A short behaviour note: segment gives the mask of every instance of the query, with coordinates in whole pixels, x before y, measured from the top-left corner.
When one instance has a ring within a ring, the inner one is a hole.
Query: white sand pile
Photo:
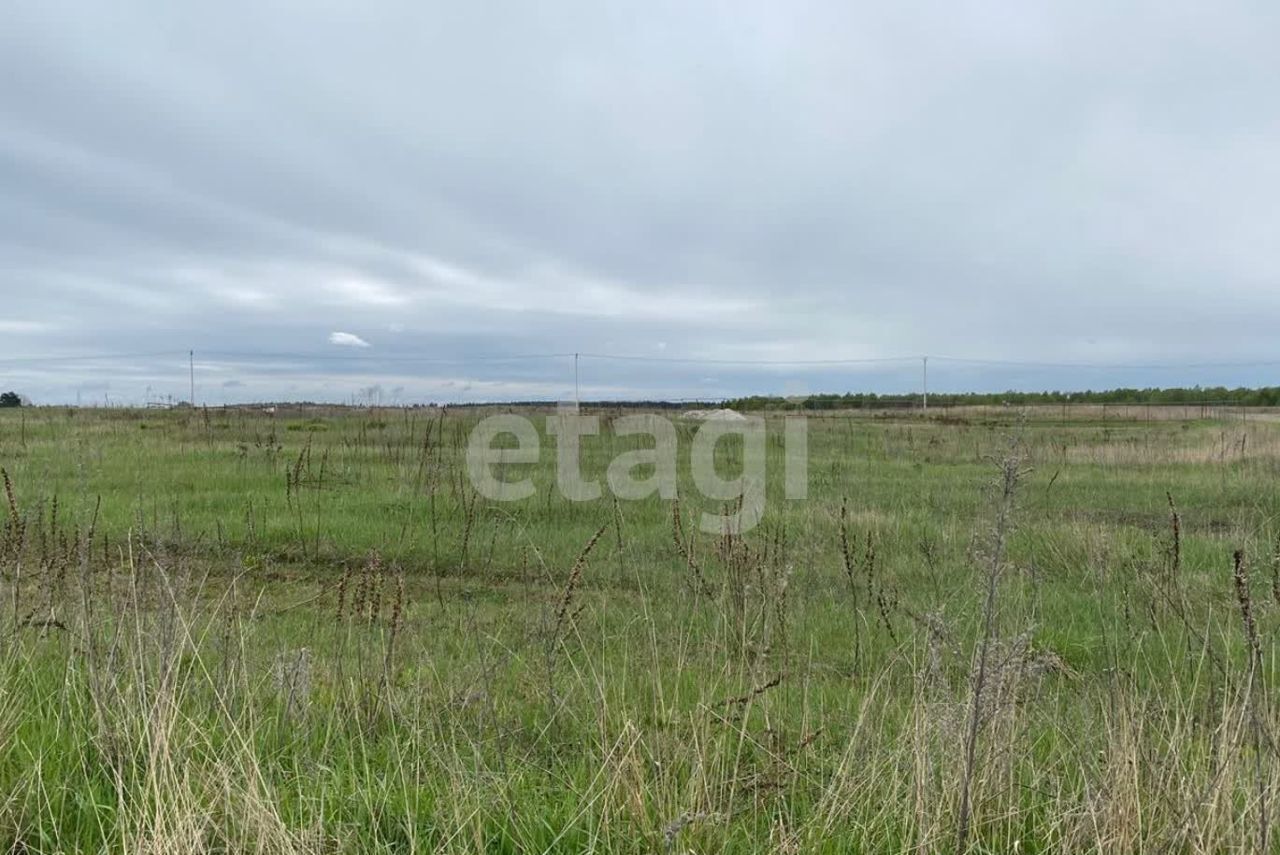
[[[745,416],[731,409],[721,408],[722,409],[702,410],[690,410],[683,414],[687,418],[702,421],[726,421],[737,422],[747,420]]]

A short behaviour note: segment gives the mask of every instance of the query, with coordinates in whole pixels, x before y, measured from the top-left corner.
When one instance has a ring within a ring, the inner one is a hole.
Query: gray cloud
[[[118,401],[186,392],[187,351],[197,351],[198,396],[213,401],[292,396],[349,400],[373,388],[396,389],[397,400],[572,395],[569,352],[743,360],[872,358],[925,354],[1044,363],[1134,364],[1267,361],[1280,317],[1280,259],[1273,247],[1280,221],[1278,13],[1266,4],[1082,3],[1052,9],[981,4],[591,4],[455,6],[404,2],[238,3],[201,7],[17,1],[0,32],[0,380],[40,400],[74,400],[77,390],[108,388]],[[582,359],[581,380],[587,395],[708,395],[779,389],[798,378],[814,389],[913,390],[916,362],[774,368]],[[1157,370],[978,365],[937,361],[938,388],[1269,382],[1269,367]],[[335,359],[327,337],[335,329],[378,344]],[[113,356],[108,360],[40,362],[39,355]]]

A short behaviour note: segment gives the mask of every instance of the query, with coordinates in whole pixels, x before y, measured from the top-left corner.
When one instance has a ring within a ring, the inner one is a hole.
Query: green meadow
[[[784,492],[784,413],[767,413],[766,513],[751,531],[701,530],[699,518],[733,504],[701,496],[687,458],[700,423],[671,414],[678,436],[678,499],[568,501],[557,488],[555,438],[545,436],[545,412],[523,411],[544,435],[538,462],[500,464],[499,478],[532,480],[534,494],[517,502],[492,501],[474,491],[464,459],[472,427],[492,410],[281,408],[277,410],[0,410],[0,461],[5,473],[0,591],[0,847],[9,852],[602,852],[1204,852],[1276,850],[1280,725],[1274,638],[1280,626],[1280,425],[1261,412],[1152,418],[1150,408],[1098,418],[1054,408],[829,413],[807,418],[807,498]],[[599,409],[600,435],[582,439],[582,475],[603,482],[610,461],[647,443],[611,430],[623,411]],[[717,445],[717,471],[730,478],[744,466],[743,444],[731,437]]]

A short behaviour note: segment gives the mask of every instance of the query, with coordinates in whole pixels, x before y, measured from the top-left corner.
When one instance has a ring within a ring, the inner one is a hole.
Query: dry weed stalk
[[[1280,605],[1280,533],[1278,533],[1272,545],[1271,558],[1271,589],[1273,600],[1276,605]]]
[[[855,609],[857,605],[856,597],[857,591],[855,562],[852,553],[848,530],[847,498],[842,498],[840,509],[840,524],[839,529],[841,553],[851,595],[855,598]]]
[[[567,625],[573,621],[578,612],[572,610],[574,599],[587,564],[590,553],[609,526],[608,522],[600,527],[586,543],[571,568],[564,588],[559,598],[553,614],[546,620],[544,657],[546,670],[546,683],[548,705],[553,711],[556,707],[556,676],[559,652],[564,639]]]
[[[397,565],[396,570],[396,585],[395,596],[393,601],[390,621],[391,635],[391,640],[394,640],[402,628],[406,596],[405,574],[403,568]]]
[[[986,578],[986,589],[982,612],[982,635],[979,641],[977,659],[972,678],[970,706],[963,746],[963,773],[956,830],[956,851],[963,854],[967,849],[972,819],[972,790],[978,756],[978,744],[988,682],[991,677],[992,655],[996,642],[996,626],[999,585],[1003,575],[1006,543],[1013,523],[1014,500],[1018,482],[1024,474],[1018,440],[1014,439],[1000,466],[999,495],[995,522],[991,533]]]
[[[672,529],[673,541],[678,554],[684,558],[689,575],[688,579],[695,595],[703,595],[710,596],[711,590],[705,579],[700,566],[694,556],[694,542],[692,534],[686,539],[683,528],[682,516],[678,496],[672,501]]]
[[[340,578],[337,592],[336,613],[336,618],[340,623],[345,617],[345,613],[348,589],[352,574],[351,563],[344,563],[342,574]]]
[[[397,641],[403,627],[403,619],[406,600],[406,589],[404,572],[402,567],[396,566],[396,587],[390,615],[390,626],[387,638],[384,665],[384,681],[390,687],[392,676],[394,655]]]
[[[351,617],[373,624],[378,619],[381,609],[381,593],[383,570],[383,563],[380,553],[376,550],[372,550],[363,565],[361,575],[353,596],[351,607]]]
[[[1173,498],[1171,492],[1166,492],[1171,518],[1172,541],[1170,547],[1169,573],[1171,583],[1176,585],[1181,575],[1182,560],[1181,520]]]
[[[569,615],[575,593],[580,583],[590,553],[608,526],[606,525],[599,528],[588,541],[572,566],[564,589],[561,595],[555,614],[551,638],[553,644],[558,644],[563,629]]]
[[[1254,773],[1258,804],[1257,852],[1267,852],[1269,843],[1269,817],[1268,798],[1270,783],[1264,769],[1276,749],[1265,721],[1266,692],[1263,683],[1263,652],[1253,612],[1248,573],[1243,551],[1238,549],[1233,553],[1233,582],[1245,640],[1250,653],[1246,696],[1250,721],[1250,746],[1254,759]]]
[[[784,675],[780,673],[775,677],[760,685],[754,687],[744,694],[722,701],[721,705],[726,706],[740,706],[744,705],[763,694],[769,690],[778,686],[783,681]]]
[[[9,514],[9,519],[11,536],[16,536],[22,527],[22,523],[12,482],[9,474],[5,468],[0,467],[0,478],[2,478]]]
[[[381,555],[375,551],[369,563],[368,571],[368,577],[370,584],[369,592],[366,599],[368,608],[367,621],[370,625],[376,623],[381,619],[383,605],[383,592],[386,570]]]

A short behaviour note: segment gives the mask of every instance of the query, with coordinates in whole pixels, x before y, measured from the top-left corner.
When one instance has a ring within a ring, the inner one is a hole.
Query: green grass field
[[[743,535],[699,533],[695,515],[722,508],[693,489],[682,457],[680,500],[570,502],[558,495],[550,441],[537,464],[511,464],[504,477],[531,476],[537,494],[521,502],[491,502],[473,492],[462,460],[477,410],[105,411],[50,409],[0,411],[0,459],[9,492],[0,558],[0,847],[13,852],[1053,852],[1274,850],[1280,764],[1275,637],[1280,627],[1280,423],[1250,420],[1063,420],[1057,412],[815,417],[808,421],[809,498],[782,498],[781,414],[770,414],[768,506],[762,525]],[[584,440],[583,472],[599,478],[615,455],[644,441],[612,434],[604,411],[602,435]],[[720,448],[725,474],[741,464],[740,445]],[[698,425],[680,422],[682,455]]]

